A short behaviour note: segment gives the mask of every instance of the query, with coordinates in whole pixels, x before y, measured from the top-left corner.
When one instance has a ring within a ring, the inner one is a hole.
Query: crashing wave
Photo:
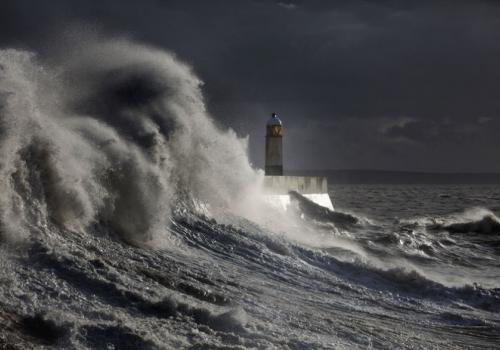
[[[126,40],[111,40],[88,38],[80,47],[68,46],[64,56],[47,63],[42,62],[31,52],[9,49],[0,51],[0,151],[2,155],[0,166],[0,187],[3,195],[0,201],[0,225],[4,236],[17,237],[33,228],[53,223],[71,230],[79,231],[98,221],[107,223],[129,241],[142,241],[165,236],[171,210],[180,203],[194,203],[188,198],[196,198],[196,202],[237,211],[256,190],[261,175],[252,169],[247,157],[247,140],[238,138],[232,130],[220,130],[207,113],[200,89],[201,82],[187,65],[181,63],[170,53]]]
[[[456,223],[444,226],[443,228],[448,231],[452,233],[467,233],[471,232],[474,233],[487,234],[500,233],[500,221],[495,216],[491,215],[487,215],[481,219],[476,221],[460,223]]]
[[[291,191],[289,194],[291,199],[297,204],[299,211],[307,217],[315,220],[334,223],[340,227],[343,228],[354,225],[359,223],[359,219],[352,215],[331,210],[325,207],[319,205],[295,191]]]
[[[434,231],[443,230],[452,233],[467,233],[490,234],[500,233],[500,219],[490,210],[483,208],[471,208],[462,212],[441,217],[425,217],[398,221],[401,225],[402,229],[411,231],[416,228],[423,227],[429,230]]]
[[[435,222],[426,225],[428,229],[435,230],[444,230],[453,233],[466,233],[489,234],[496,234],[500,233],[500,219],[490,211],[482,208],[475,208],[466,211],[459,215],[453,215],[442,220],[435,220]]]

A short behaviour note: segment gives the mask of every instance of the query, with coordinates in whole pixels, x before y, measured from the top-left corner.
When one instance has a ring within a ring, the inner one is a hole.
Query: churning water
[[[331,212],[295,195],[292,210],[283,214],[268,207],[260,192],[262,172],[253,170],[247,158],[246,140],[216,126],[205,110],[199,81],[189,67],[178,61],[172,54],[123,39],[115,40],[84,38],[41,63],[33,53],[17,50],[0,50],[0,339],[0,348],[23,349],[44,347],[106,349],[301,349],[412,348],[419,349],[494,348],[500,345],[500,219],[500,186],[330,186],[337,212]]]

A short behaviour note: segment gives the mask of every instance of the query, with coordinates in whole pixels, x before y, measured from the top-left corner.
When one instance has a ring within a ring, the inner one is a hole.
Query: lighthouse
[[[278,117],[276,113],[272,113],[271,117],[267,123],[266,130],[265,159],[265,175],[270,176],[283,176],[283,148],[282,144],[283,130],[282,122]]]
[[[334,210],[332,202],[328,192],[328,185],[326,177],[316,176],[283,176],[283,125],[276,113],[272,113],[271,117],[266,124],[265,151],[265,175],[263,184],[268,202],[273,205],[286,210],[292,201],[312,201],[318,205],[329,209]]]

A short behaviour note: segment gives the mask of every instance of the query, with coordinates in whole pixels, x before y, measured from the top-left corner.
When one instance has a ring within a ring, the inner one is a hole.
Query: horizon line
[[[362,172],[375,172],[396,173],[419,174],[445,175],[500,175],[500,171],[479,171],[475,172],[469,171],[436,171],[404,170],[381,169],[359,168],[345,168],[341,169],[331,168],[325,168],[321,169],[317,168],[304,168],[300,169],[284,169],[285,171],[298,172],[302,171],[333,172],[345,172],[349,171]]]

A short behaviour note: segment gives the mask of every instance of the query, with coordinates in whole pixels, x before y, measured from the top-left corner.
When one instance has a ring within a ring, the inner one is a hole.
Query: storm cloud
[[[427,171],[500,171],[497,151],[500,147],[500,132],[498,86],[500,79],[500,7],[493,1],[373,1],[267,0],[209,1],[169,0],[122,1],[114,0],[92,1],[66,1],[4,0],[0,5],[0,45],[28,48],[39,52],[41,57],[49,59],[52,50],[58,50],[59,34],[78,26],[112,35],[124,35],[173,51],[184,61],[189,63],[205,83],[204,89],[209,110],[220,125],[234,128],[241,135],[250,134],[250,154],[256,166],[262,167],[264,124],[271,112],[275,111],[282,117],[285,127],[285,169],[361,168]]]

